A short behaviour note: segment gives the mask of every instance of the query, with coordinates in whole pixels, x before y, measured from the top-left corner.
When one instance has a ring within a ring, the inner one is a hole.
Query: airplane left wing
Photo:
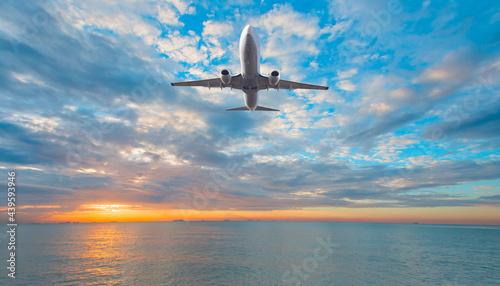
[[[172,86],[195,86],[213,88],[225,88],[227,87],[237,89],[242,89],[241,78],[241,74],[236,75],[231,77],[231,81],[228,85],[224,84],[220,78],[207,79],[203,80],[190,81],[180,82],[171,83]]]
[[[259,75],[259,80],[258,78],[259,86],[259,90],[273,88],[278,90],[281,89],[286,89],[290,90],[297,89],[302,89],[323,90],[328,90],[329,87],[303,83],[284,80],[280,79],[277,85],[273,86],[269,84],[269,78],[265,76],[261,75]]]

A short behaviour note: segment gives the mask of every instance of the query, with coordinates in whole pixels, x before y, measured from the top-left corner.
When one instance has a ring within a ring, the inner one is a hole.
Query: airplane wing
[[[280,79],[277,85],[273,86],[269,84],[269,80],[267,76],[259,75],[259,80],[258,78],[259,86],[259,90],[273,88],[278,90],[281,89],[286,89],[290,90],[295,89],[303,89],[324,90],[328,90],[329,87],[309,84],[297,82],[289,81]]]
[[[227,85],[222,82],[220,78],[207,79],[203,80],[190,81],[180,82],[171,83],[172,86],[195,86],[213,88],[225,88],[227,87],[237,89],[242,89],[241,78],[241,74],[237,74],[239,75],[232,76],[230,84]]]

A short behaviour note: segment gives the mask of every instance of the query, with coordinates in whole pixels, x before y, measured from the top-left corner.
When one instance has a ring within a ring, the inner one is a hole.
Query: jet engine
[[[276,71],[272,71],[269,76],[269,84],[272,86],[276,86],[278,83],[280,79],[280,74],[279,72],[275,70]]]
[[[225,85],[229,85],[231,81],[232,75],[231,77],[231,73],[226,69],[223,69],[220,73],[220,78],[223,84],[224,83]]]

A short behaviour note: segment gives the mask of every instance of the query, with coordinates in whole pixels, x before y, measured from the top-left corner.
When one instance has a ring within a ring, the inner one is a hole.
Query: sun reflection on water
[[[65,261],[65,267],[61,268],[62,274],[65,278],[64,283],[80,283],[84,281],[88,285],[112,285],[121,284],[123,275],[123,264],[126,260],[128,253],[126,245],[132,237],[126,235],[123,227],[117,223],[105,223],[101,224],[93,224],[92,228],[85,227],[81,228],[82,225],[71,225],[68,230],[73,232],[70,240],[60,244],[56,249],[59,252],[55,255]]]

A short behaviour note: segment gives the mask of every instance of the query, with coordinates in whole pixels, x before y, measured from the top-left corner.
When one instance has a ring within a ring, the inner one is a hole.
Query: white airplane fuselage
[[[246,106],[253,112],[258,105],[258,77],[260,74],[260,45],[258,36],[256,30],[248,24],[243,30],[240,39],[240,55],[241,63],[242,85],[242,89],[244,93]]]

